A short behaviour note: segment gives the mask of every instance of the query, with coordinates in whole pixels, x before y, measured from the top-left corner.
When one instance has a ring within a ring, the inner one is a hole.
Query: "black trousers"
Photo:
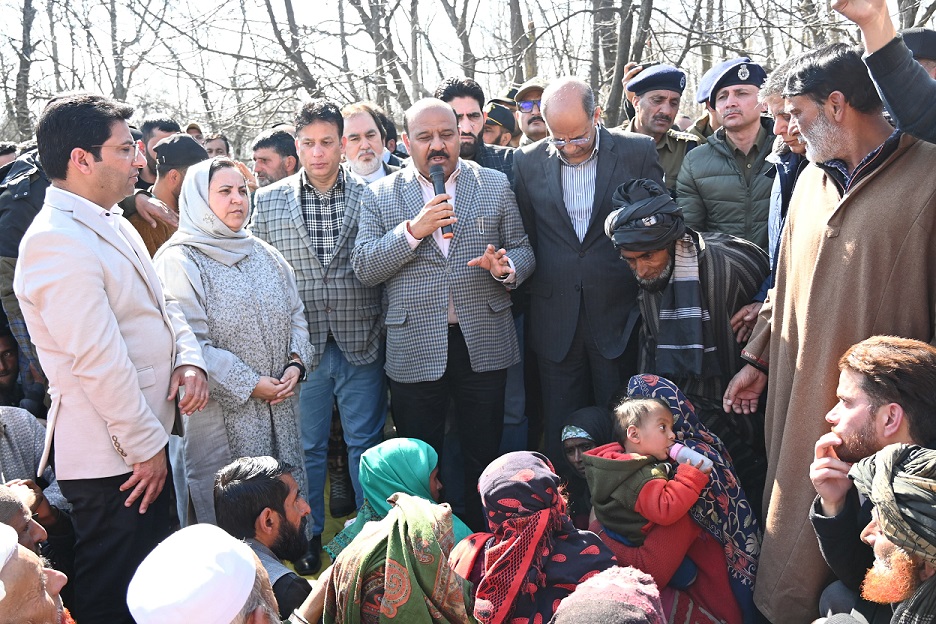
[[[169,495],[172,485],[169,476],[160,494],[143,515],[139,514],[140,498],[129,509],[124,504],[131,491],[121,492],[118,488],[130,477],[130,473],[107,478],[59,481],[62,493],[73,506],[72,516],[75,533],[75,573],[68,583],[74,586],[74,604],[71,610],[76,622],[83,624],[134,624],[126,603],[127,587],[138,566],[154,547],[170,534]]]
[[[600,353],[597,343],[588,327],[584,303],[582,302],[576,330],[568,352],[562,362],[556,362],[540,357],[538,361],[542,389],[544,420],[545,450],[547,455],[559,473],[567,477],[568,465],[564,458],[561,442],[561,431],[568,417],[578,409],[594,405],[605,407],[617,393],[625,391],[627,382],[631,376],[637,373],[639,348],[639,322],[634,328],[624,353],[613,359],[607,359]]]
[[[498,457],[504,417],[504,402],[506,379],[506,369],[480,373],[472,371],[467,346],[459,326],[450,326],[447,365],[443,377],[434,381],[411,383],[400,383],[390,380],[392,412],[399,436],[421,439],[434,448],[439,455],[441,467],[447,411],[451,401],[455,407],[457,433],[461,444],[465,490],[465,516],[461,519],[474,531],[488,531],[484,518],[477,486],[480,475],[488,464]]]

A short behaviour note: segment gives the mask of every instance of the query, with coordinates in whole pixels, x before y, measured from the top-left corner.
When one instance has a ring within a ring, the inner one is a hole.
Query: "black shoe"
[[[293,565],[296,573],[301,576],[309,576],[317,574],[321,568],[321,554],[322,550],[321,535],[311,537],[309,544],[309,548],[307,554],[294,561]]]
[[[332,518],[339,518],[350,515],[357,509],[353,486],[346,457],[340,457],[329,460],[329,510]]]

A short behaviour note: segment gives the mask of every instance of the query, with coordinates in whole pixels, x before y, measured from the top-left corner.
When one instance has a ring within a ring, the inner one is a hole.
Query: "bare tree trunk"
[[[601,5],[601,0],[592,0],[592,29],[589,71],[589,83],[593,90],[598,90],[600,79],[600,52],[601,42],[599,10]]]
[[[512,68],[512,81],[514,85],[521,85],[526,79],[524,69],[524,62],[525,51],[530,44],[530,40],[528,37],[523,25],[523,19],[520,0],[509,0],[510,22],[511,52]]]
[[[648,41],[650,33],[650,19],[652,15],[653,0],[641,0],[639,15],[631,56],[631,60],[640,62],[643,58],[643,53]]]
[[[605,110],[606,122],[610,128],[621,124],[624,87],[623,83],[624,67],[630,57],[631,37],[631,31],[633,24],[633,9],[631,0],[623,0],[619,13],[619,25],[617,39],[616,59],[607,106]]]
[[[418,8],[419,4],[419,0],[411,0],[410,11],[410,22],[413,27],[411,43],[411,70],[410,74],[412,83],[412,97],[414,101],[419,99],[421,91],[421,75],[420,48],[419,44],[420,40],[419,17]]]
[[[617,34],[615,26],[615,18],[618,12],[615,7],[613,0],[598,0],[599,4],[597,16],[601,42],[602,66],[602,81],[607,80],[613,73],[616,63],[617,41]]]
[[[117,101],[125,101],[127,96],[127,86],[125,82],[125,71],[122,46],[118,35],[117,14],[117,9],[115,0],[109,0],[110,36],[111,52],[114,65],[113,96]]]
[[[361,98],[356,88],[355,83],[351,74],[348,56],[348,46],[344,8],[344,2],[338,2],[339,28],[339,41],[341,53],[341,65],[343,74],[348,77],[348,82],[349,88],[353,97],[357,102]]]
[[[34,49],[31,39],[31,31],[36,12],[32,0],[24,0],[22,15],[22,39],[21,46],[18,51],[19,63],[16,79],[14,102],[16,125],[20,140],[25,140],[31,137],[33,133],[33,127],[29,110],[29,103],[28,99],[30,88],[29,77]]]
[[[55,34],[55,17],[54,12],[55,0],[47,0],[46,5],[46,11],[50,32],[51,58],[56,91],[60,92],[64,90],[61,71],[57,41]]]
[[[286,13],[289,38],[289,43],[285,40],[276,20],[272,5],[270,0],[263,0],[267,11],[273,31],[274,36],[280,47],[293,64],[299,83],[312,98],[322,96],[317,80],[305,61],[298,27],[293,9],[292,0],[283,0]]]
[[[464,0],[460,12],[457,5],[457,0],[450,2],[447,0],[439,0],[445,11],[460,43],[462,47],[462,60],[461,67],[465,76],[473,79],[475,75],[477,60],[472,50],[469,38],[470,32],[470,28],[468,18],[468,11],[470,0]]]
[[[527,79],[537,76],[538,72],[537,63],[537,46],[536,27],[531,14],[528,19],[527,30],[527,38],[530,43],[526,48],[524,60],[524,68]]]
[[[704,42],[700,47],[700,52],[702,60],[702,74],[706,72],[714,65],[714,47],[711,42],[712,33],[714,32],[714,4],[715,0],[704,0],[706,4],[706,12],[704,30]]]

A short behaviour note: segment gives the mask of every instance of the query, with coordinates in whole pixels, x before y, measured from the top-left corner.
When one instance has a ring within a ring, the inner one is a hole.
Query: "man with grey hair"
[[[742,356],[748,362],[728,385],[723,408],[746,414],[756,412],[762,392],[767,389],[765,420],[768,471],[765,492],[765,529],[755,591],[755,603],[769,620],[790,622],[811,621],[822,588],[829,574],[807,516],[815,497],[804,468],[814,460],[814,441],[828,431],[824,416],[837,400],[831,393],[816,393],[817,388],[834,388],[837,383],[837,360],[850,346],[874,334],[888,334],[932,342],[936,325],[936,257],[918,250],[929,248],[936,225],[936,182],[931,174],[935,147],[894,130],[883,116],[883,105],[864,66],[860,49],[835,43],[808,54],[789,74],[785,88],[786,108],[806,142],[809,164],[797,180],[778,254],[776,280],[769,304],[763,307]]]
[[[515,151],[514,193],[539,266],[529,283],[528,339],[539,360],[545,421],[546,452],[557,466],[562,465],[561,420],[576,409],[605,402],[637,368],[639,309],[637,305],[638,286],[634,276],[604,236],[603,225],[612,208],[611,199],[617,186],[639,177],[663,184],[663,172],[658,162],[654,141],[649,137],[604,129],[599,122],[601,114],[590,86],[577,78],[567,77],[553,81],[542,93],[542,112],[550,137]]]

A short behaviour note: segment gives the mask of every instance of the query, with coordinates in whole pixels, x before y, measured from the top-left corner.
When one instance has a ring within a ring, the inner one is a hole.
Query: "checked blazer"
[[[453,206],[457,219],[447,258],[430,235],[412,250],[405,236],[406,222],[416,216],[425,206],[416,167],[407,167],[366,187],[361,202],[360,228],[352,259],[354,270],[363,283],[371,285],[385,284],[389,304],[385,321],[387,330],[386,373],[399,384],[438,380],[446,370],[448,350],[448,303],[450,291],[469,354],[473,372],[483,372],[504,369],[520,360],[508,289],[523,282],[534,270],[535,262],[508,179],[501,173],[461,159]],[[484,269],[467,266],[468,261],[483,254],[488,244],[505,249],[516,270],[516,284],[506,287]]]
[[[348,362],[357,366],[372,363],[378,358],[381,342],[382,286],[366,286],[359,281],[352,270],[350,259],[351,249],[357,236],[361,194],[365,186],[345,171],[345,210],[334,257],[327,267],[323,267],[315,252],[302,214],[300,193],[303,175],[301,171],[256,192],[256,205],[250,226],[251,232],[280,251],[295,271],[300,295],[305,307],[311,342],[315,348],[315,355],[310,370],[318,365],[330,332]]]

